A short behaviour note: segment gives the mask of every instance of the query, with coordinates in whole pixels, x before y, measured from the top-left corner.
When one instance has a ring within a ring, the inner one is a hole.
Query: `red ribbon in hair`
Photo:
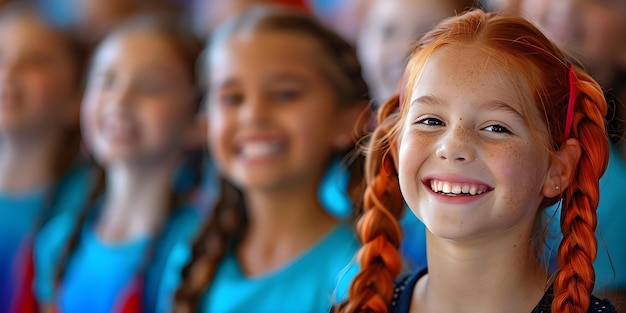
[[[569,90],[569,97],[567,106],[566,125],[565,123],[564,139],[570,138],[569,137],[574,116],[574,109],[576,97],[576,83],[578,83],[578,80],[575,74],[574,68],[571,63],[569,66],[568,78]]]

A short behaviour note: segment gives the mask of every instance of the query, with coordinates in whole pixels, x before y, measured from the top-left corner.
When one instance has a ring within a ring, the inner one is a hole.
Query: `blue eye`
[[[421,124],[429,126],[443,126],[444,124],[442,121],[436,118],[428,117],[429,118],[424,118],[417,121],[417,124]]]
[[[502,125],[494,124],[495,125],[490,125],[484,128],[484,130],[497,133],[505,133],[509,134],[511,133],[510,130],[503,126]]]

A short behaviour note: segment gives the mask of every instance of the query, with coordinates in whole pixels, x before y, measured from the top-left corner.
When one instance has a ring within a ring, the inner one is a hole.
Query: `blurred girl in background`
[[[98,46],[89,72],[86,91],[82,107],[81,118],[85,141],[97,164],[102,167],[101,177],[78,221],[62,218],[56,219],[44,228],[37,240],[36,255],[36,294],[44,312],[155,312],[156,295],[167,256],[176,244],[190,240],[199,222],[199,213],[189,204],[201,171],[197,163],[202,158],[186,152],[186,147],[197,134],[195,119],[199,105],[199,95],[195,82],[195,63],[201,47],[177,22],[163,18],[146,16],[131,20],[116,29]]]
[[[350,265],[359,244],[354,236],[350,220],[341,220],[330,214],[320,195],[323,176],[346,176],[342,191],[352,204],[351,212],[358,215],[362,193],[362,164],[360,155],[351,153],[356,141],[364,132],[359,118],[367,108],[368,94],[354,50],[347,42],[306,15],[270,7],[252,8],[217,30],[205,52],[201,74],[203,87],[208,91],[207,106],[210,151],[222,176],[221,196],[191,252],[173,255],[179,265],[188,259],[174,306],[175,312],[323,312],[329,310],[334,300],[343,298],[347,283],[355,271]]]

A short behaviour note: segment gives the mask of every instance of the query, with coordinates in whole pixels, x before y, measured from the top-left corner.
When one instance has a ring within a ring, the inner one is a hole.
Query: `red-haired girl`
[[[365,194],[365,214],[361,220],[359,232],[364,245],[359,254],[361,271],[352,282],[348,301],[338,308],[343,312],[616,312],[612,305],[591,295],[594,283],[593,261],[597,248],[594,232],[597,221],[595,210],[598,204],[598,180],[606,168],[609,150],[604,118],[607,107],[601,88],[538,30],[525,19],[475,10],[442,22],[419,41],[409,60],[400,94],[389,99],[378,112],[379,125],[370,142],[366,166],[368,188]],[[404,201],[426,226],[428,268],[393,282],[400,270],[401,261],[397,249],[401,236],[397,220]],[[559,199],[563,201],[561,224],[563,236],[558,252],[560,270],[552,278],[542,262],[541,211]]]

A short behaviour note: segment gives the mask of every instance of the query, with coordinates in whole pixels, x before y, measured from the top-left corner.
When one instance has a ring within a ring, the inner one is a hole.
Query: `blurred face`
[[[410,105],[399,138],[399,180],[402,192],[410,208],[436,236],[456,241],[525,236],[530,236],[537,211],[543,197],[542,188],[548,177],[549,155],[543,144],[534,139],[525,119],[521,114],[523,106],[530,105],[521,101],[514,83],[494,61],[488,62],[490,54],[475,48],[455,45],[442,47],[430,57],[419,80],[415,85],[410,96]],[[541,132],[546,127],[540,122],[539,113],[534,111],[529,119],[531,126]]]
[[[593,74],[597,76],[602,84],[612,84],[613,74],[616,70],[615,66],[618,62],[622,70],[626,69],[626,1],[619,0],[520,0],[522,14],[537,24],[557,43],[585,63]]]
[[[208,106],[209,144],[214,158],[225,175],[235,184],[246,190],[274,190],[297,187],[319,180],[334,149],[339,130],[337,124],[343,113],[331,84],[321,70],[321,51],[317,43],[302,35],[276,32],[257,33],[236,35],[213,49],[210,55],[210,80]]]
[[[380,103],[397,92],[399,82],[403,73],[406,60],[414,42],[423,34],[428,31],[439,21],[454,14],[453,7],[445,1],[421,0],[377,0],[372,3],[369,13],[357,44],[360,60],[363,66],[364,74],[369,85],[372,89],[377,102]]]
[[[91,71],[82,111],[82,123],[85,139],[96,158],[104,165],[116,163],[154,165],[169,160],[180,152],[192,120],[194,109],[194,98],[192,74],[170,42],[157,33],[145,31],[128,31],[106,40],[98,49]]]
[[[51,31],[34,16],[23,15],[4,18],[0,23],[0,88],[0,132],[6,135],[30,134],[35,135],[55,130],[68,121],[67,115],[76,105],[77,82],[75,62],[67,49],[67,45],[59,35]]]

